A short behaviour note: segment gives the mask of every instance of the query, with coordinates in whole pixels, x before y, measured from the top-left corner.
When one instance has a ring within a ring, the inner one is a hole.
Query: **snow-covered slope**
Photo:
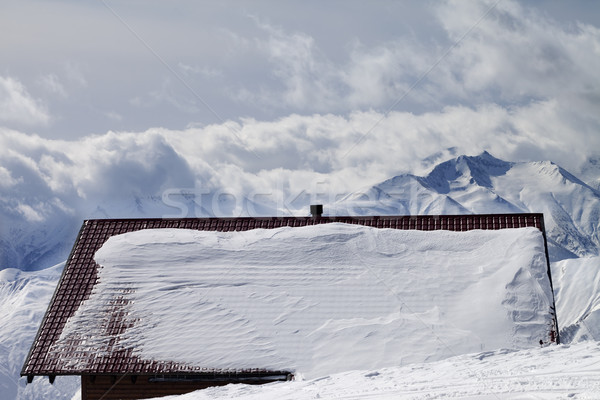
[[[46,268],[57,263],[65,261],[73,244],[82,220],[60,210],[53,210],[52,215],[37,222],[24,221],[16,216],[3,215],[2,221],[3,223],[0,227],[0,266],[0,270],[7,267],[25,270],[37,270]]]
[[[461,156],[438,165],[427,175],[422,177],[408,174],[397,176],[374,186],[351,194],[327,208],[331,214],[371,215],[384,214],[448,214],[537,212],[544,213],[552,260],[557,260],[579,256],[599,255],[600,251],[600,192],[552,162],[535,162],[519,163],[502,161],[485,152],[478,156]]]
[[[77,388],[79,381],[75,378],[64,378],[59,386],[50,385],[47,379],[39,379],[26,386],[25,381],[19,374],[28,351],[34,339],[41,320],[45,312],[63,267],[62,264],[42,271],[26,272],[14,269],[6,269],[0,272],[0,399],[70,399]]]
[[[577,174],[578,178],[579,177],[590,186],[597,190],[600,190],[600,156],[588,158],[584,164],[580,169]]]
[[[568,259],[555,263],[552,270],[559,323],[561,327],[561,339],[567,343],[588,340],[600,341],[600,257],[590,257],[588,258]]]
[[[436,362],[370,370],[350,371],[309,380],[297,381],[256,386],[238,384],[211,388],[179,396],[162,397],[163,400],[198,400],[221,399],[258,400],[361,399],[396,400],[449,399],[476,400],[582,399],[593,400],[598,399],[600,391],[600,342],[588,342],[570,346],[563,345],[517,351],[506,349],[463,355]]]

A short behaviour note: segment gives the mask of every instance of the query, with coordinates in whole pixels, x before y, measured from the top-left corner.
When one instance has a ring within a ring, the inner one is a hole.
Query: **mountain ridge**
[[[421,176],[407,173],[396,176],[366,188],[346,194],[337,201],[324,203],[326,215],[391,215],[501,213],[539,212],[545,215],[551,259],[555,261],[570,258],[600,254],[600,191],[560,166],[550,161],[520,162],[504,161],[485,151],[475,156],[461,155],[431,166],[429,172]],[[240,216],[306,215],[307,203],[314,200],[308,195],[296,199],[288,209],[272,202],[244,199],[236,205],[219,199],[220,216],[200,201],[199,195],[182,193],[164,194],[132,192],[130,196],[116,200],[88,201],[83,204],[58,204],[35,214],[36,204],[29,205],[32,213],[20,215],[8,212],[6,207],[0,207],[0,215],[5,223],[0,232],[0,269],[9,268],[36,270],[49,267],[65,260],[68,255],[82,220],[93,218],[197,217]]]
[[[598,255],[600,250],[600,192],[558,165],[550,161],[532,162],[509,162],[493,157],[488,151],[476,156],[460,156],[440,163],[424,176],[409,174],[398,175],[373,186],[347,195],[331,207],[332,214],[347,214],[354,215],[388,213],[394,209],[407,214],[451,214],[539,212],[544,214],[552,258],[555,261],[567,258]]]

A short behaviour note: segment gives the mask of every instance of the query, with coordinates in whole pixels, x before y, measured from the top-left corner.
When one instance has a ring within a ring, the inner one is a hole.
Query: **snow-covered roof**
[[[95,373],[142,373],[221,372],[264,370],[292,370],[306,375],[334,371],[340,366],[365,368],[365,353],[379,366],[406,356],[405,362],[448,357],[458,347],[479,351],[482,347],[523,346],[542,337],[551,321],[549,313],[552,298],[544,253],[543,222],[541,214],[476,216],[276,218],[104,220],[85,221],[22,372],[23,376]],[[540,228],[485,232],[480,229],[516,228],[526,226]],[[410,355],[403,356],[403,347],[412,346]],[[499,316],[489,325],[489,313]],[[463,234],[450,230],[478,230]],[[479,313],[486,313],[487,318],[478,318]]]

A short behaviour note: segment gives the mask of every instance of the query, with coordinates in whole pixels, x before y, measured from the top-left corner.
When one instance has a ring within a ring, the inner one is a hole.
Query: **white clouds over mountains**
[[[523,116],[524,111],[512,113],[499,106],[488,106],[477,109],[462,107],[448,107],[441,113],[414,114],[395,112],[385,115],[374,112],[355,112],[346,117],[333,115],[291,116],[270,122],[247,119],[239,123],[231,122],[181,130],[155,128],[142,132],[113,132],[72,141],[51,140],[4,129],[0,133],[1,185],[2,199],[12,214],[37,219],[48,209],[67,204],[78,209],[77,204],[99,204],[137,197],[154,196],[161,197],[165,190],[178,189],[223,192],[241,199],[251,193],[260,193],[273,199],[293,197],[317,191],[333,196],[346,193],[408,171],[423,172],[423,159],[445,148],[454,147],[454,154],[477,154],[484,149],[503,159],[522,161],[551,159],[572,169],[584,161],[586,150],[600,148],[594,136],[585,142],[550,140],[540,143],[539,136],[515,133],[526,130],[530,120]],[[37,215],[26,211],[21,205],[39,204]],[[547,123],[548,131],[553,127],[551,118]]]

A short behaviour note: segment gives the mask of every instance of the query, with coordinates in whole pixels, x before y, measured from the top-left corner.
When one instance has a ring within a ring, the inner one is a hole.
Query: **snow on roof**
[[[291,370],[308,378],[352,369],[366,369],[442,359],[459,354],[497,348],[525,348],[537,345],[538,339],[546,339],[551,322],[550,307],[552,303],[542,232],[534,228],[460,232],[440,231],[406,231],[335,223],[294,228],[260,229],[236,232],[214,232],[180,229],[146,229],[110,237],[95,254],[98,280],[90,295],[67,322],[49,353],[70,355],[63,368],[88,371],[118,351],[136,360],[172,364],[181,368]]]

